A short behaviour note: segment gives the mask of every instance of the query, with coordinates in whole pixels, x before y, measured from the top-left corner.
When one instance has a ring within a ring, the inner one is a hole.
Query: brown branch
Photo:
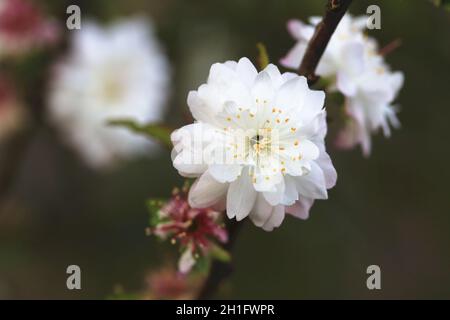
[[[314,83],[319,78],[315,75],[315,71],[320,60],[334,32],[342,18],[353,0],[328,0],[325,14],[321,22],[317,26],[314,34],[309,43],[299,69],[299,74],[305,76],[310,84]]]

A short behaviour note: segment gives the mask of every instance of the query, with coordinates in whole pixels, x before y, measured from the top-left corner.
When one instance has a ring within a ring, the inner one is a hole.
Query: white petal
[[[205,95],[204,99],[208,99],[207,103],[208,107],[219,112],[221,111],[223,104],[227,101],[234,101],[247,106],[252,102],[251,96],[249,93],[249,86],[246,82],[248,78],[242,77],[235,71],[224,64],[216,63],[211,68],[206,88],[202,88],[206,85],[201,86],[199,89],[199,94],[202,98]],[[239,63],[236,68],[239,69],[240,65]]]
[[[291,72],[286,72],[281,75],[282,82],[281,85],[299,76],[298,75],[298,74]]]
[[[275,185],[275,190],[271,192],[263,192],[264,197],[269,204],[273,206],[275,206],[281,203],[282,203],[284,197],[285,189],[285,184],[283,179],[281,182]]]
[[[294,19],[288,21],[287,28],[292,37],[293,37],[298,40],[304,40],[309,41],[312,36],[314,32],[314,28],[308,25],[303,23],[302,21]]]
[[[306,125],[299,128],[298,132],[300,136],[306,137],[317,145],[323,144],[327,132],[326,113],[323,109],[315,118]]]
[[[275,101],[275,105],[279,108],[288,109],[297,109],[301,107],[305,99],[305,95],[307,94],[308,88],[306,77],[298,76],[286,82],[281,86],[277,92]]]
[[[227,195],[227,214],[229,218],[235,217],[239,221],[245,218],[249,214],[253,207],[256,199],[257,193],[254,188],[252,184],[251,178],[248,173],[248,169],[244,169],[240,177],[235,181],[231,183]]]
[[[193,123],[195,124],[188,125],[174,131],[171,135],[171,139],[174,145],[174,150],[172,153],[173,166],[184,176],[190,177],[194,177],[198,176],[205,171],[207,167],[203,160],[203,149],[208,142],[207,140],[210,135],[206,134],[210,130],[209,126],[199,123]]]
[[[290,205],[294,204],[297,199],[299,198],[298,193],[295,182],[295,178],[292,177],[288,175],[286,175],[284,180],[285,182],[285,190],[282,202],[282,204],[286,205]]]
[[[347,96],[351,97],[355,95],[357,90],[357,86],[355,80],[347,73],[343,71],[341,71],[337,73],[336,81],[336,85],[339,91],[346,96]]]
[[[216,114],[218,110],[215,110],[209,107],[205,100],[200,97],[198,91],[190,91],[187,99],[187,103],[194,119],[200,121],[212,123],[214,115]]]
[[[304,139],[300,141],[299,146],[299,151],[302,158],[309,160],[314,160],[318,158],[320,153],[319,148],[312,142],[306,139]]]
[[[386,121],[387,122],[394,128],[397,129],[401,127],[401,124],[396,114],[398,112],[396,107],[392,106],[388,106],[385,111]],[[390,135],[386,134],[386,130],[385,129],[385,136],[387,137]]]
[[[308,89],[306,93],[304,98],[304,102],[302,106],[302,110],[300,119],[301,119],[303,124],[307,124],[314,120],[317,116],[321,114],[324,106],[325,98],[325,91],[310,90]]]
[[[228,60],[230,61],[226,61],[224,64],[229,68],[234,71],[236,71],[238,63],[236,61]]]
[[[285,215],[285,207],[282,205],[281,205],[274,207],[274,209],[270,217],[267,221],[262,227],[265,231],[271,231],[275,228],[280,226],[284,219]]]
[[[218,203],[224,196],[228,188],[228,183],[221,183],[215,180],[207,171],[199,178],[195,182],[192,186],[189,192],[189,203],[191,207],[198,208],[204,208],[209,207]]]
[[[364,71],[364,45],[360,42],[351,42],[347,44],[342,48],[341,55],[342,59],[341,64],[342,62],[342,68],[352,75],[358,75]]]
[[[252,63],[248,58],[245,57],[240,59],[237,65],[236,70],[237,73],[245,84],[250,88],[254,82],[256,77],[258,73],[255,67]]]
[[[225,100],[218,87],[212,84],[204,84],[199,87],[196,95],[190,97],[190,100],[188,100],[188,105],[195,119],[206,122],[214,123],[213,117],[223,109],[223,104]]]
[[[280,64],[286,68],[295,69],[299,68],[301,62],[306,51],[307,46],[307,42],[298,42],[288,53],[286,56],[281,59],[280,60]]]
[[[264,196],[260,193],[258,193],[256,201],[254,207],[251,212],[250,211],[249,217],[256,226],[261,227],[262,227],[269,218],[273,210],[273,207],[265,200]]]
[[[184,162],[185,156],[184,158],[184,153],[180,153],[182,154],[177,155],[173,162],[174,167],[178,170],[179,174],[183,176],[188,178],[192,178],[197,177],[207,170],[207,166],[202,164],[194,164],[186,163]]]
[[[391,74],[391,83],[392,89],[396,92],[398,92],[403,85],[404,81],[404,74],[401,72],[395,72]]]
[[[215,63],[211,66],[208,78],[208,84],[214,84],[223,85],[230,84],[237,79],[237,75],[236,72],[226,65],[222,63]]]
[[[299,177],[295,177],[296,184],[298,192],[303,196],[314,199],[327,199],[328,197],[325,179],[324,174],[322,170],[313,160],[311,163],[311,170],[309,173]]]
[[[279,88],[284,82],[284,80],[277,66],[276,66],[272,64],[268,64],[264,70],[264,72],[268,74],[269,75],[271,79],[272,85],[274,88],[275,89]]]
[[[184,274],[188,273],[196,263],[195,258],[193,257],[191,249],[188,247],[181,256],[179,260],[178,267],[179,271]]]
[[[321,153],[319,157],[316,161],[322,170],[324,174],[326,188],[329,189],[335,186],[337,179],[337,174],[336,170],[333,165],[330,157],[325,151],[321,151]]]
[[[251,91],[253,97],[262,103],[264,101],[269,102],[267,101],[272,101],[274,96],[274,89],[271,78],[267,72],[263,71],[258,74],[258,75],[255,80]]]
[[[213,164],[211,165],[210,165],[208,170],[209,172],[215,180],[222,183],[231,182],[235,181],[241,173],[242,169],[242,165],[235,165],[229,164],[231,165],[221,164]]]
[[[301,197],[295,204],[291,206],[286,208],[286,212],[298,218],[305,220],[309,218],[309,212],[314,202],[314,199],[303,197]]]

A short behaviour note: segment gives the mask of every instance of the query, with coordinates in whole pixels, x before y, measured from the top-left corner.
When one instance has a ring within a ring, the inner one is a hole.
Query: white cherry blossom
[[[330,41],[317,68],[316,73],[320,76],[330,79],[332,84],[330,89],[339,91],[346,97],[345,104],[345,110],[349,118],[339,135],[337,141],[338,146],[345,148],[352,147],[357,144],[361,144],[364,154],[369,155],[371,148],[371,134],[382,128],[386,137],[390,136],[390,125],[398,128],[400,124],[396,116],[397,109],[392,105],[403,83],[403,74],[399,72],[391,72],[382,55],[378,53],[378,46],[376,40],[367,36],[363,31],[366,25],[367,17],[353,17],[347,13],[342,19]],[[307,46],[314,32],[315,26],[319,23],[321,18],[312,17],[309,25],[297,20],[293,20],[288,23],[288,30],[297,41],[296,45],[280,62],[285,66],[291,68],[298,68],[303,57]]]
[[[95,168],[104,168],[114,164],[119,160],[146,153],[155,146],[145,138],[132,133],[126,129],[108,126],[108,121],[115,119],[131,119],[141,123],[161,121],[163,114],[163,106],[166,100],[169,75],[167,60],[152,32],[152,27],[141,17],[117,22],[109,27],[104,28],[92,22],[84,21],[82,29],[74,33],[72,53],[56,67],[50,88],[49,107],[50,119],[61,131],[68,142],[77,149],[88,164]]]
[[[189,201],[192,207],[222,206],[226,208],[228,217],[241,220],[248,216],[258,226],[270,231],[281,224],[287,212],[304,219],[308,218],[310,208],[315,199],[328,199],[327,189],[333,187],[336,181],[336,172],[325,149],[324,138],[327,130],[324,107],[325,92],[310,90],[305,78],[292,73],[281,74],[277,67],[270,64],[260,74],[246,57],[237,62],[215,63],[211,68],[207,83],[200,86],[198,90],[189,92],[188,104],[196,122],[175,131],[172,135],[174,146],[172,157],[174,165],[182,176],[198,178],[190,190]]]

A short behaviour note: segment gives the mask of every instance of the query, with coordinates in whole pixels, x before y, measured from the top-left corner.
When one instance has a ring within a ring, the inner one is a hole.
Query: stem
[[[223,281],[227,279],[231,275],[233,271],[233,266],[229,263],[222,262],[217,260],[214,260],[209,274],[198,295],[198,299],[203,300],[212,298]],[[237,239],[238,235],[244,224],[244,221],[238,222],[234,220],[228,219],[226,225],[229,235],[229,241],[224,245],[224,249],[231,253],[232,250]]]
[[[325,14],[321,22],[317,26],[314,34],[309,43],[299,69],[299,74],[305,76],[310,84],[314,83],[319,78],[315,75],[315,71],[320,60],[334,32],[342,18],[353,0],[328,0]]]
[[[379,50],[379,54],[383,56],[385,56],[389,54],[395,50],[402,45],[402,40],[400,39],[396,39],[394,40]]]

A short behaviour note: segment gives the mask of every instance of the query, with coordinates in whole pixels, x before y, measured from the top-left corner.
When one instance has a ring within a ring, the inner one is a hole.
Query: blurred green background
[[[450,199],[449,190],[450,91],[449,82],[450,60],[450,12],[435,7],[427,0],[355,1],[350,10],[355,15],[364,14],[368,5],[377,4],[381,7],[382,29],[369,32],[384,45],[399,37],[404,44],[386,58],[394,70],[404,71],[406,82],[399,96],[401,128],[388,141],[378,134],[375,138],[372,157],[364,160],[359,149],[348,152],[330,149],[339,177],[337,186],[330,191],[330,200],[317,202],[308,221],[288,217],[279,229],[268,233],[247,223],[237,243],[234,255],[235,271],[228,286],[218,297],[255,299],[372,298],[450,298]],[[162,245],[144,234],[148,219],[144,201],[150,197],[167,197],[173,187],[183,182],[171,165],[169,152],[162,151],[156,158],[130,162],[113,172],[102,174],[87,169],[72,150],[62,145],[56,132],[44,125],[40,127],[29,146],[7,203],[0,211],[0,298],[65,299],[104,299],[118,283],[128,291],[141,290],[148,271],[163,264],[168,252],[176,253],[169,245]],[[171,96],[166,119],[174,126],[181,126],[188,91],[204,82],[211,64],[244,56],[255,59],[257,41],[265,42],[272,61],[276,63],[294,43],[286,31],[286,21],[291,18],[307,19],[310,15],[322,15],[325,1],[311,0],[256,0],[198,1],[176,0],[154,1],[134,0],[38,1],[65,26],[67,4],[78,3],[82,10],[82,21],[91,18],[106,22],[125,15],[144,14],[151,17],[172,64]],[[39,58],[30,66],[22,88],[34,87],[53,58]],[[66,267],[75,263],[82,268],[82,291],[69,291],[66,287]],[[382,273],[382,290],[369,291],[366,287],[366,267],[372,264],[380,265]]]

